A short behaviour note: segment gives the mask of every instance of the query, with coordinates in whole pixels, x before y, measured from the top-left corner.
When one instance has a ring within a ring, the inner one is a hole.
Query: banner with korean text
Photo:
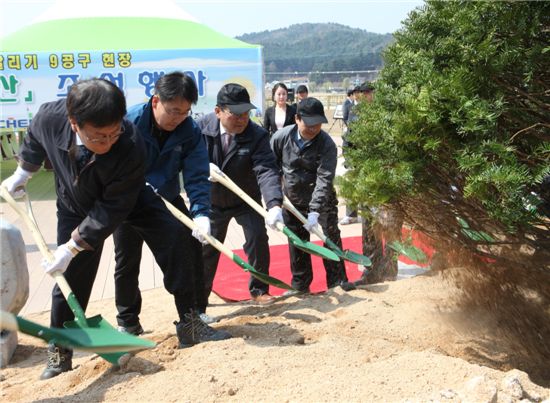
[[[192,49],[132,50],[76,51],[0,52],[0,131],[22,130],[26,128],[42,103],[65,97],[71,85],[78,80],[94,77],[100,77],[111,81],[124,91],[127,98],[128,107],[138,103],[146,102],[153,93],[155,81],[163,74],[178,70],[190,75],[196,82],[199,93],[199,100],[193,108],[194,117],[213,111],[218,90],[227,82],[235,82],[244,85],[250,93],[252,103],[261,108],[263,103],[262,64],[261,46],[247,48]],[[261,114],[260,109],[253,113]]]

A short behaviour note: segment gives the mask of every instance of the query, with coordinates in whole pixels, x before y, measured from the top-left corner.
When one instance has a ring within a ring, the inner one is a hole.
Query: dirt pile
[[[439,274],[369,286],[346,293],[340,289],[299,299],[293,296],[267,307],[254,306],[247,303],[226,304],[216,299],[209,313],[221,319],[215,326],[233,333],[234,339],[203,344],[179,351],[172,323],[176,316],[170,296],[162,289],[145,292],[142,322],[147,336],[158,343],[157,347],[128,358],[119,368],[114,368],[95,355],[77,353],[74,362],[75,369],[49,381],[37,381],[45,362],[45,347],[39,340],[22,335],[13,365],[2,371],[1,396],[3,401],[264,401],[423,401],[432,400],[446,402],[470,401],[511,402],[525,399],[538,402],[550,398],[550,380],[540,377],[545,371],[537,366],[537,357],[532,357],[530,364],[516,359],[516,346],[492,330],[499,328],[498,319],[488,310],[455,305],[461,292]],[[114,300],[105,300],[90,304],[88,315],[100,313],[111,323],[115,323]],[[48,313],[30,316],[31,320],[47,323]],[[540,374],[532,379],[525,371]]]

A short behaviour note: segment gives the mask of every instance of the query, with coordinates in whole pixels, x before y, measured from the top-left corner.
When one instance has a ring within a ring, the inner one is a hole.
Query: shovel
[[[112,339],[111,335],[99,329],[91,328],[87,329],[73,328],[69,329],[57,328],[49,328],[4,311],[0,311],[0,329],[6,329],[14,331],[20,331],[29,335],[34,336],[67,348],[72,348],[98,354],[103,353],[111,353],[123,351],[130,351],[150,348],[155,345],[151,341],[134,337],[130,335],[121,333],[116,339]]]
[[[215,238],[207,234],[201,232],[201,234],[209,244],[225,255],[251,275],[263,282],[277,287],[282,289],[293,290],[293,288],[282,281],[276,278],[257,271],[249,264],[237,255],[232,252],[229,248]],[[159,195],[170,212],[180,221],[193,231],[196,227],[195,222],[166,200]]]
[[[301,239],[287,227],[284,224],[277,222],[277,229],[287,236],[291,244],[300,249],[310,254],[318,256],[324,259],[339,261],[339,257],[332,251],[323,247]],[[263,217],[267,217],[267,211],[234,183],[231,179],[220,170],[216,165],[211,163],[210,166],[210,176],[217,182],[218,182],[236,194]]]
[[[347,250],[343,250],[337,246],[334,242],[324,235],[324,233],[316,226],[312,228],[311,232],[320,238],[335,254],[341,258],[360,265],[367,267],[372,265],[371,261],[368,257],[355,252],[348,249]],[[290,201],[285,195],[283,201],[283,206],[293,214],[300,221],[304,224],[306,224],[307,220],[300,212]]]
[[[65,278],[62,273],[54,272],[53,276],[66,299],[75,317],[75,321],[68,321],[64,323],[64,327],[72,329],[79,329],[86,334],[88,330],[95,330],[88,335],[92,345],[97,340],[98,343],[104,343],[103,340],[111,340],[115,353],[104,353],[98,354],[104,359],[114,364],[118,364],[119,358],[126,354],[127,349],[118,349],[118,345],[127,343],[128,337],[115,329],[99,315],[90,318],[86,318],[83,310],[77,300]],[[24,197],[27,208],[27,212],[22,209],[3,186],[0,186],[0,195],[19,215],[30,230],[36,243],[44,258],[49,261],[53,261],[53,255],[47,246],[39,229],[34,218],[30,202],[26,194]],[[130,335],[134,339],[135,347],[144,348],[143,343],[144,340]],[[155,343],[147,340],[149,348],[155,347]],[[101,339],[97,339],[96,332],[102,335]]]

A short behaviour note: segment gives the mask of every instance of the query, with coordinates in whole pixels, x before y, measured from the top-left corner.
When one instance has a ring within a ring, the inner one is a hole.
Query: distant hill
[[[306,23],[292,25],[288,28],[245,34],[236,38],[248,43],[264,45],[264,60],[266,72],[361,70],[368,70],[379,69],[382,65],[381,51],[394,40],[392,34],[381,34],[371,33],[364,30],[333,23]]]

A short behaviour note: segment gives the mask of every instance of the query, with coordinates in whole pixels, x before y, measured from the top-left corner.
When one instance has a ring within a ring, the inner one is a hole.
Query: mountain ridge
[[[290,25],[289,27],[240,35],[235,38],[251,44],[263,45],[264,51],[264,63],[266,72],[315,71],[357,70],[377,70],[383,66],[382,52],[393,40],[393,34],[380,34],[369,32],[363,29],[351,27],[335,23],[303,23]]]

